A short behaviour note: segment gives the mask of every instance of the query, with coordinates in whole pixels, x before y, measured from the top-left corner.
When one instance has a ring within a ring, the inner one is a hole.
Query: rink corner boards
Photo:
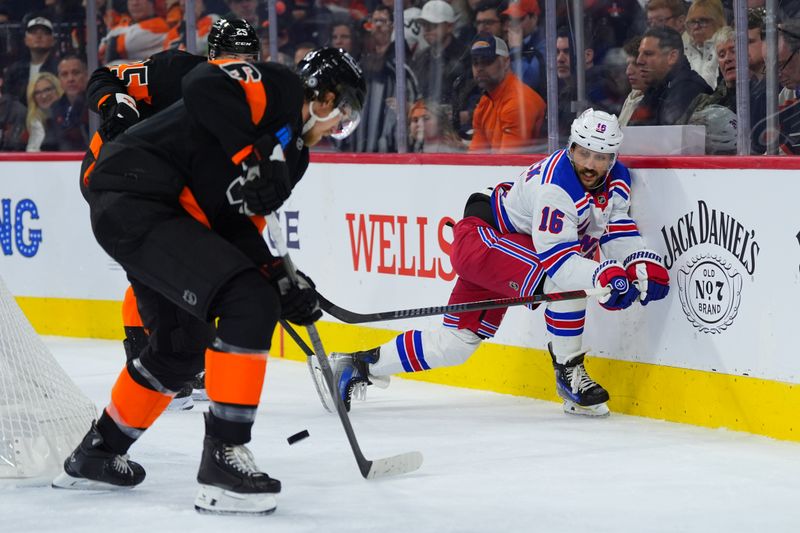
[[[613,413],[621,413],[712,428],[722,428],[785,440],[800,442],[800,385],[755,378],[596,357],[589,356],[586,366],[594,378],[608,389],[612,397],[609,405]],[[556,402],[552,365],[547,351],[484,343],[465,365],[404,376],[409,379],[533,398]],[[121,302],[111,301],[18,297],[18,302],[39,334],[102,339],[122,339]],[[325,322],[319,322],[319,330],[327,351],[352,351],[378,345],[395,337],[397,331]],[[278,327],[276,331],[271,352],[272,356],[302,361],[306,358],[301,351]]]

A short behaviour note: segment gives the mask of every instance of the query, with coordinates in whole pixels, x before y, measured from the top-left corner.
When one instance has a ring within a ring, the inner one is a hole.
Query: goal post
[[[48,483],[60,471],[64,460],[79,442],[96,416],[96,407],[68,377],[30,324],[2,279],[0,277],[0,484],[7,482],[22,484]]]

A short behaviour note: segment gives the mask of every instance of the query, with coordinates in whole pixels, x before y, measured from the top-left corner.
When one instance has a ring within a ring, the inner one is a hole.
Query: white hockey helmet
[[[568,148],[575,144],[593,151],[603,153],[609,153],[613,155],[611,166],[613,166],[622,143],[623,135],[616,115],[588,108],[572,122],[570,133]]]
[[[737,154],[737,139],[738,123],[736,113],[727,107],[715,104],[706,107],[693,113],[689,121],[689,125],[702,125],[706,127],[705,142],[705,151],[707,155],[718,154]]]

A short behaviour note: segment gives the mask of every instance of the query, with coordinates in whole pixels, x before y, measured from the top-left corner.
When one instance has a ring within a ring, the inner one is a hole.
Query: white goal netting
[[[63,461],[82,438],[96,414],[95,406],[67,376],[28,321],[5,284],[0,277],[0,481],[10,479],[35,483],[46,482],[59,472]]]

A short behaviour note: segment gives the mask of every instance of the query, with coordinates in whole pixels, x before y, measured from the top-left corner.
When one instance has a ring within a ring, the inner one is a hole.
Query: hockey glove
[[[638,298],[639,292],[636,287],[630,284],[625,271],[616,260],[607,260],[600,264],[593,276],[593,283],[596,288],[610,288],[611,292],[606,296],[598,298],[600,305],[609,310],[619,310],[627,308]]]
[[[99,129],[102,137],[107,141],[112,140],[131,126],[139,122],[140,116],[136,104],[135,99],[126,93],[115,93],[105,99],[105,100],[100,106],[100,111],[103,122]]]
[[[245,214],[265,215],[279,208],[290,195],[292,188],[289,172],[281,145],[275,141],[271,135],[266,135],[254,143],[252,154],[246,159],[244,164],[247,172],[247,177],[242,189],[245,210]]]
[[[320,310],[314,283],[311,279],[300,271],[297,271],[298,283],[292,283],[281,259],[276,259],[272,264],[262,266],[261,272],[273,283],[280,296],[281,310],[281,318],[288,321],[301,326],[311,325],[322,317],[322,311]]]
[[[658,254],[651,250],[644,249],[629,255],[624,261],[624,265],[628,279],[640,291],[640,303],[645,306],[648,302],[663,299],[669,293],[669,272],[663,265],[662,257]]]

